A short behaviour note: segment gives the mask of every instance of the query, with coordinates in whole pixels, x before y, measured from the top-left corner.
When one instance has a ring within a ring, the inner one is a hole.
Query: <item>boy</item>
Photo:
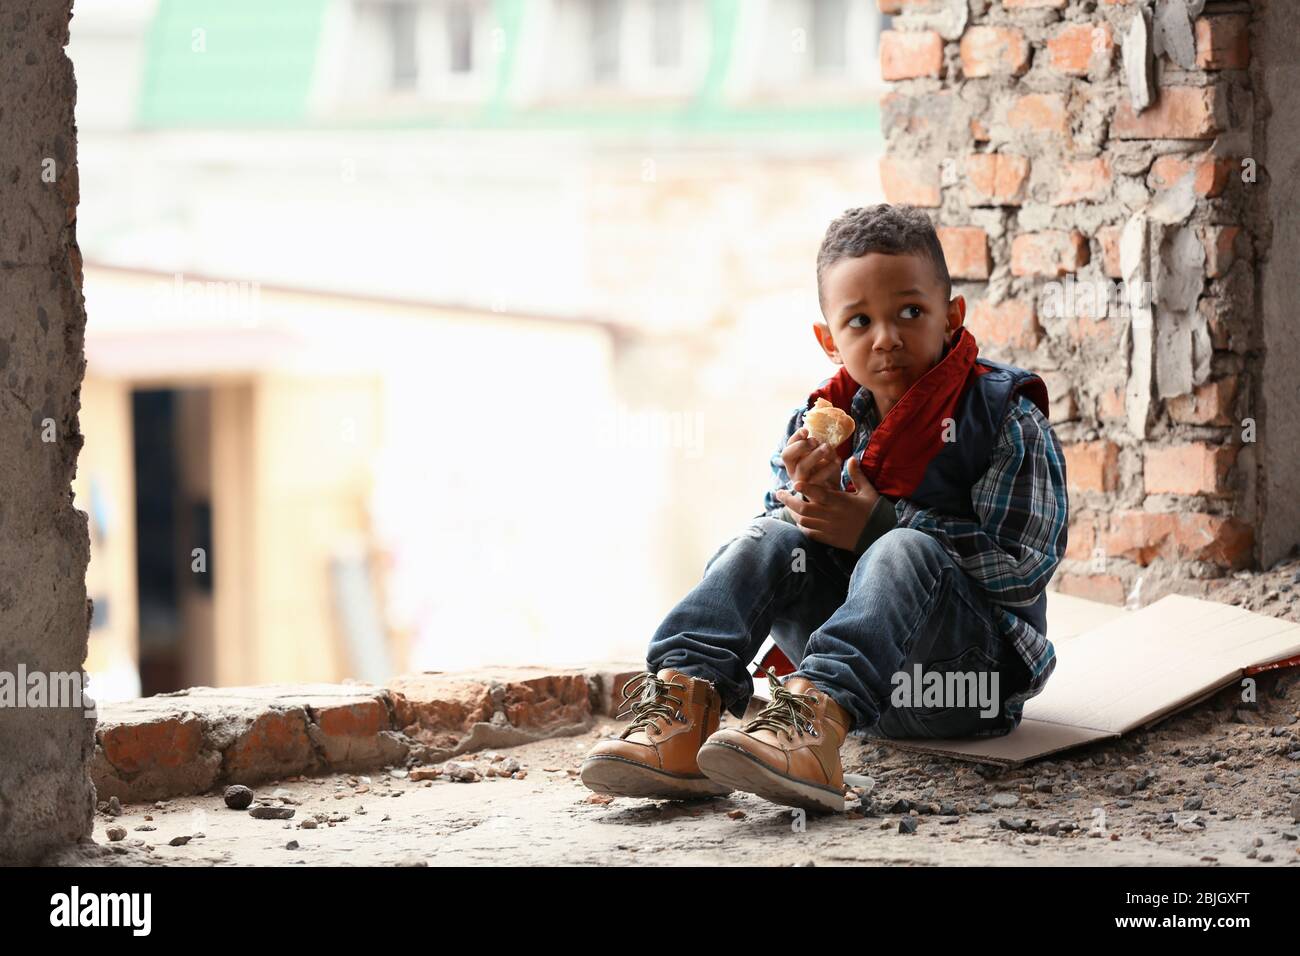
[[[630,796],[686,798],[745,790],[787,806],[843,811],[843,774],[838,751],[850,730],[894,737],[952,737],[1005,734],[1019,724],[1025,701],[1040,692],[1055,666],[1054,649],[1046,637],[1045,589],[1067,546],[1068,507],[1063,452],[1046,418],[1048,398],[1043,380],[1029,371],[978,357],[933,226],[920,210],[882,205],[849,210],[829,226],[816,263],[823,321],[813,324],[816,340],[838,369],[792,414],[772,463],[777,483],[748,531],[722,546],[706,564],[702,581],[668,614],[649,644],[647,668],[623,693],[633,718],[620,736],[598,742],[582,763],[581,778],[594,791]],[[722,708],[743,719],[752,690],[749,666],[769,635],[798,669],[781,683],[769,668],[772,701],[740,728],[717,729]],[[821,396],[851,415],[857,430],[837,448],[816,445],[800,418]],[[973,704],[960,690],[979,687],[984,700]]]

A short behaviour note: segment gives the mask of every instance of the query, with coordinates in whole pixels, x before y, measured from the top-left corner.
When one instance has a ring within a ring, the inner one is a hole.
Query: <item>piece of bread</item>
[[[818,398],[814,406],[804,413],[804,424],[808,429],[810,437],[836,447],[854,433],[855,427],[854,419],[848,414],[835,406],[824,398]]]

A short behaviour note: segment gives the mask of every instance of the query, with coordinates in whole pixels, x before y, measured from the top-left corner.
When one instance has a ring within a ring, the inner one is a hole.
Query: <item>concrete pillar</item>
[[[9,705],[28,688],[14,685],[22,670],[50,679],[61,673],[80,675],[87,650],[89,612],[84,581],[89,546],[86,516],[74,507],[70,487],[82,441],[78,419],[85,319],[80,254],[74,237],[78,192],[73,68],[65,53],[72,0],[6,0],[0,8],[0,700]],[[0,707],[0,863],[35,862],[47,851],[90,836],[95,796],[87,770],[93,747],[94,720],[84,717],[84,707],[4,707]]]

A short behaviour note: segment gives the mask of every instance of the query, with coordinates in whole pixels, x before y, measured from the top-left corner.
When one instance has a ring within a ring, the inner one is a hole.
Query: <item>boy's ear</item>
[[[827,324],[823,322],[813,322],[813,332],[823,350],[830,359],[837,364],[843,364]]]
[[[966,312],[966,304],[963,296],[958,295],[951,300],[948,307],[948,328],[950,333],[955,332],[958,328],[962,326]]]

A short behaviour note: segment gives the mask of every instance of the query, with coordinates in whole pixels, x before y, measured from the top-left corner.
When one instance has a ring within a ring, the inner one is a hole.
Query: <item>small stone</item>
[[[253,791],[248,787],[240,785],[232,785],[225,788],[223,798],[227,807],[236,810],[246,810],[251,804],[254,797]]]
[[[1300,796],[1296,796],[1292,801],[1290,805],[1290,812],[1294,822],[1300,823]]]
[[[109,826],[106,830],[106,834],[110,842],[117,842],[123,840],[127,834],[126,828],[119,825]]]
[[[735,809],[727,813],[728,817],[734,820],[746,819],[746,812],[740,809]]]
[[[111,816],[119,816],[122,812],[122,808],[118,797],[113,796],[109,798],[105,812]]]
[[[1030,820],[1022,818],[999,818],[999,827],[1016,832],[1026,832],[1030,830],[1032,825]]]
[[[1008,809],[1018,806],[1020,802],[1020,797],[1013,793],[1008,793],[1007,792],[994,794],[990,801],[993,806],[1002,809]]]
[[[296,840],[291,840],[286,843],[285,848],[287,850],[296,850],[300,848],[299,842]]]
[[[155,831],[157,829],[153,825],[147,824],[142,824],[135,826],[133,830],[145,832]]]
[[[317,821],[309,818],[304,820],[300,823],[300,827],[304,829],[315,829],[319,826]]]
[[[1105,787],[1107,792],[1114,795],[1125,796],[1131,795],[1136,789],[1136,781],[1131,777],[1122,773],[1115,773],[1106,778]]]
[[[594,793],[587,797],[585,802],[589,804],[606,805],[612,803],[615,798],[611,795]]]
[[[297,811],[292,807],[257,804],[248,809],[249,815],[257,819],[287,820],[293,817]]]
[[[898,825],[898,833],[903,834],[916,834],[918,827],[918,818],[914,816],[909,815],[901,818]]]
[[[1199,794],[1193,794],[1185,799],[1183,803],[1182,809],[1187,810],[1198,810],[1202,808],[1204,800],[1203,795]]]
[[[169,842],[169,845],[175,847],[186,845],[191,840],[191,836],[187,835],[181,835],[172,838]]]

